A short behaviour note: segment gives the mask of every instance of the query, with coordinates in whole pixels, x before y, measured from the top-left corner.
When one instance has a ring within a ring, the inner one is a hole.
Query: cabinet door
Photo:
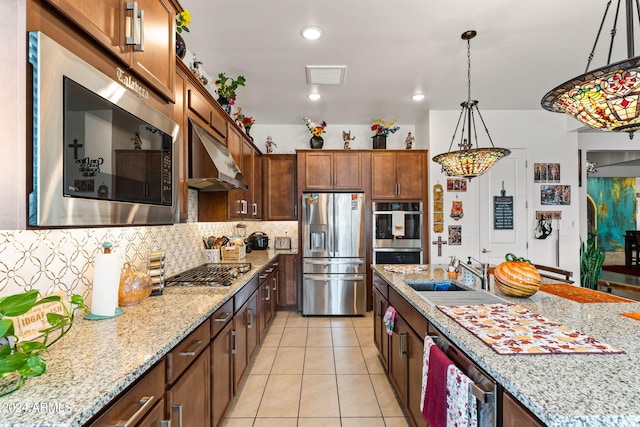
[[[393,199],[397,198],[396,168],[395,154],[391,152],[385,153],[372,153],[372,199]]]
[[[278,282],[277,305],[281,307],[297,307],[298,263],[298,256],[291,254],[279,254]]]
[[[174,27],[176,11],[169,0],[137,0],[139,9],[144,11],[144,20],[142,24],[144,41],[144,50],[137,50],[131,47],[131,68],[142,78],[152,85],[169,100],[174,100],[175,68],[175,31]]]
[[[239,385],[248,365],[247,346],[247,327],[248,319],[247,304],[245,304],[235,315],[233,319],[233,333],[232,331],[233,343],[232,351],[233,357],[233,366],[234,388],[235,393],[239,390]]]
[[[334,172],[334,189],[339,190],[360,190],[363,188],[362,179],[362,169],[361,154],[356,152],[347,152],[343,153],[334,153],[333,174]]]
[[[175,99],[173,120],[180,125],[180,145],[178,148],[179,153],[178,160],[179,192],[178,190],[179,212],[179,218],[180,222],[186,222],[188,218],[188,133],[186,123],[187,118],[186,111],[187,84],[188,78],[182,73],[177,70],[176,75]]]
[[[277,305],[277,298],[279,285],[278,282],[279,281],[278,277],[279,269],[275,268],[273,272],[270,274],[269,279],[271,288],[270,305],[269,304],[270,311],[270,315],[271,313],[270,320],[274,317]]]
[[[243,139],[233,125],[228,124],[227,143],[228,149],[241,171],[246,180],[248,167],[244,165],[243,146]],[[235,190],[228,192],[228,219],[244,219],[244,218],[248,211],[248,203],[246,199],[247,196],[246,191]]]
[[[405,405],[407,404],[407,386],[408,364],[407,341],[409,329],[408,326],[402,317],[396,314],[395,321],[395,326],[392,334],[390,338],[389,349],[389,375],[392,383],[402,403]]]
[[[334,181],[333,168],[333,153],[320,152],[318,153],[305,153],[305,175],[304,190],[332,190]]]
[[[212,342],[211,347],[211,394],[213,398],[211,401],[211,427],[217,427],[221,425],[226,411],[233,398],[233,374],[232,336],[233,326],[232,322],[228,322]]]
[[[516,400],[508,393],[504,391],[503,396],[503,400],[502,423],[503,427],[541,427],[545,425],[542,422],[538,421],[536,417],[531,414]]]
[[[259,344],[259,330],[257,312],[257,302],[258,292],[254,292],[252,296],[247,303],[246,317],[246,326],[247,332],[246,336],[247,340],[247,360],[250,361],[253,357],[255,351]]]
[[[413,425],[417,427],[427,427],[427,424],[422,417],[420,406],[422,387],[422,376],[423,354],[424,344],[423,339],[419,336],[410,328],[407,332],[406,344],[407,364],[407,411],[413,422]]]
[[[263,219],[275,221],[280,220],[297,220],[296,177],[296,155],[285,154],[283,155],[267,155],[263,156],[263,201]]]
[[[398,194],[399,198],[409,200],[421,200],[423,197],[423,188],[424,176],[426,172],[424,162],[425,157],[423,153],[406,151],[395,153],[396,169],[396,173],[398,188]]]
[[[211,417],[210,412],[210,350],[208,346],[186,371],[182,376],[167,392],[169,405],[167,409],[171,414],[171,425],[176,427],[199,426],[205,427],[210,426]]]
[[[374,289],[373,297],[374,299],[374,316],[373,320],[374,324],[374,342],[379,352],[379,354],[385,370],[388,370],[389,344],[389,336],[386,331],[383,318],[389,304],[385,298],[378,291]]]

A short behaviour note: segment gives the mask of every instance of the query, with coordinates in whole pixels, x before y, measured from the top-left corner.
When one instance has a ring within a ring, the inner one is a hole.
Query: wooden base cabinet
[[[384,323],[384,315],[389,305],[387,300],[375,286],[375,281],[374,284],[374,290],[373,294],[374,302],[374,342],[378,350],[380,359],[386,372],[388,370],[389,348],[389,336],[386,330],[386,327]]]
[[[233,399],[233,361],[232,346],[233,338],[232,334],[233,330],[233,326],[230,315],[227,322],[213,340],[211,346],[211,427],[217,427],[221,425],[226,412]],[[225,319],[227,313],[221,313],[217,318],[221,320]],[[212,321],[216,322],[216,316]]]
[[[184,427],[197,426],[206,427],[210,426],[211,419],[210,412],[210,373],[210,350],[208,345],[207,347],[184,373],[167,392],[167,397],[168,409],[171,414],[171,426],[180,427]]]
[[[299,258],[297,254],[280,254],[279,257],[277,298],[277,306],[280,308],[293,309],[297,309],[298,301],[298,262]]]
[[[502,416],[502,423],[503,427],[544,427],[544,423],[541,422],[508,393],[504,391],[503,395]]]

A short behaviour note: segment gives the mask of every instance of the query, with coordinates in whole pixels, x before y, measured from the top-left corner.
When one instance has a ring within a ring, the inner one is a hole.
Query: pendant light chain
[[[468,39],[467,42],[467,53],[468,71],[467,75],[468,79],[468,102],[471,103],[471,64],[470,43],[470,39]]]

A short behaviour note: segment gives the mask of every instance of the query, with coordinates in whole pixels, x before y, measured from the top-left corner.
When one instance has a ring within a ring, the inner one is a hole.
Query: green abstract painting
[[[606,252],[616,251],[624,251],[624,237],[627,230],[636,230],[636,178],[587,178],[587,193],[594,200],[596,207],[598,242]]]

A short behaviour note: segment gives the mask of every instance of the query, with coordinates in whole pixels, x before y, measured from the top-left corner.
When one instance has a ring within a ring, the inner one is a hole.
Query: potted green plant
[[[79,310],[88,311],[83,299],[80,295],[72,295],[68,308],[62,301],[59,296],[53,295],[38,299],[39,293],[36,289],[22,293],[0,298],[0,396],[8,395],[23,386],[26,378],[40,376],[46,371],[46,362],[41,356],[46,350],[68,332],[73,325],[75,313]],[[42,330],[43,336],[36,340],[21,340],[16,336],[12,317],[20,316],[28,312],[34,307],[46,303],[60,303],[63,308],[63,314],[53,313],[47,313],[46,318],[50,326]]]
[[[240,75],[235,79],[226,76],[225,73],[219,73],[218,78],[215,82],[216,90],[219,97],[218,101],[228,114],[230,113],[231,107],[235,102],[236,98],[236,92],[239,86],[245,86],[246,80],[244,76]]]
[[[586,243],[582,240],[580,250],[580,262],[581,286],[592,289],[597,289],[598,282],[605,257],[605,251],[598,245],[597,238],[597,233],[589,233]]]

